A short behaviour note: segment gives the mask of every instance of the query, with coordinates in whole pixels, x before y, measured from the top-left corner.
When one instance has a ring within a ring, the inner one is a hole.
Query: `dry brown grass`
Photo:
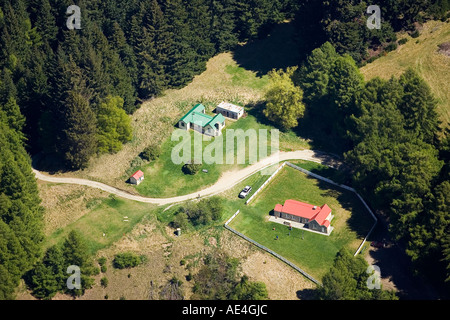
[[[113,245],[96,253],[96,259],[102,256],[107,258],[107,271],[95,276],[95,286],[87,291],[79,300],[104,300],[106,294],[109,300],[116,300],[123,298],[130,300],[147,300],[153,292],[153,299],[159,299],[160,288],[175,276],[183,282],[182,289],[185,299],[190,299],[192,292],[193,281],[186,281],[185,277],[190,272],[194,275],[202,265],[202,257],[218,248],[241,260],[242,273],[247,275],[253,281],[263,281],[266,285],[270,299],[278,300],[285,299],[297,299],[297,291],[314,288],[314,284],[297,272],[271,255],[261,251],[246,241],[226,230],[214,228],[198,233],[192,233],[177,237],[173,235],[173,230],[163,226],[153,217],[145,220]],[[131,269],[118,270],[113,268],[112,263],[115,253],[130,251],[147,257],[146,263]],[[23,300],[35,299],[25,290],[23,284],[16,299]],[[67,300],[73,298],[62,294],[57,294],[53,300]],[[106,277],[109,282],[107,288],[103,288],[100,284],[101,277]],[[187,261],[186,265],[179,264],[182,259]]]
[[[40,196],[42,200],[42,205],[45,209],[44,222],[45,227],[44,232],[47,236],[59,228],[63,228],[82,217],[90,211],[86,206],[86,203],[91,200],[106,198],[108,194],[100,190],[83,186],[71,185],[60,185],[47,183],[39,181],[38,183]]]
[[[377,76],[386,79],[392,76],[399,77],[409,66],[417,71],[425,80],[430,86],[433,93],[438,101],[438,110],[444,127],[450,125],[450,81],[447,80],[450,73],[450,57],[439,52],[439,45],[450,40],[450,22],[430,21],[423,25],[419,38],[412,38],[404,33],[399,35],[399,39],[403,38],[407,38],[408,42],[398,47],[398,49],[389,53],[385,56],[378,59],[373,62],[366,65],[361,70],[367,81]]]
[[[253,245],[241,238],[229,232],[225,232],[221,239],[224,250],[234,257],[241,259],[242,273],[247,275],[251,281],[261,281],[265,283],[268,291],[269,300],[295,300],[299,299],[297,292],[304,290],[313,289],[317,286],[298,272],[283,262],[271,255],[257,248]]]

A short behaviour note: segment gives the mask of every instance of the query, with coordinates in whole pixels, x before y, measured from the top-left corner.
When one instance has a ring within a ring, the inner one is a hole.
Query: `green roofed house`
[[[222,114],[218,114],[213,117],[205,114],[205,107],[201,104],[197,104],[185,115],[180,119],[178,125],[180,129],[188,130],[192,128],[194,130],[203,134],[211,136],[217,136],[221,135],[221,131],[225,126],[225,119]]]

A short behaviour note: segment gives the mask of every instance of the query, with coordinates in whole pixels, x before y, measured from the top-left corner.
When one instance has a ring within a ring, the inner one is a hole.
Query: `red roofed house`
[[[331,231],[330,226],[330,222],[333,217],[331,213],[331,209],[325,204],[320,207],[301,202],[295,200],[287,199],[284,205],[277,204],[274,209],[274,216],[286,219],[304,224],[307,228],[327,234]]]
[[[144,174],[141,170],[137,170],[130,178],[130,183],[133,184],[137,185],[141,183],[144,179]]]

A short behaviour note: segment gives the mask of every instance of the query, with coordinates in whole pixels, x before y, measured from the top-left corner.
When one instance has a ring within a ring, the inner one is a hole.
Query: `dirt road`
[[[256,163],[237,171],[229,171],[224,173],[215,184],[200,191],[190,194],[181,196],[166,198],[151,198],[134,195],[122,190],[107,185],[99,182],[85,179],[58,177],[48,176],[33,168],[36,178],[43,181],[54,183],[82,185],[100,189],[123,198],[140,202],[163,205],[176,203],[194,199],[199,197],[204,197],[214,195],[222,192],[231,188],[243,180],[257,172],[278,163],[289,160],[307,160],[323,164],[335,168],[339,167],[341,163],[333,157],[325,153],[311,150],[301,150],[289,152],[279,152],[267,157]]]

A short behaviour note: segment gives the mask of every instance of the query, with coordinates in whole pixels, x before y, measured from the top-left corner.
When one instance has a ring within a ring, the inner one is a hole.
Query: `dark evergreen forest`
[[[412,71],[389,81],[374,80],[366,83],[358,76],[357,66],[367,62],[370,51],[381,47],[389,51],[389,44],[395,41],[395,32],[401,30],[415,31],[415,23],[431,19],[446,19],[450,8],[448,0],[379,0],[383,18],[382,29],[369,31],[366,27],[366,1],[227,0],[0,0],[0,299],[12,299],[20,279],[42,257],[43,215],[36,183],[31,170],[29,154],[39,153],[53,158],[66,170],[77,170],[85,167],[94,155],[105,152],[117,152],[123,144],[131,139],[129,118],[125,115],[135,112],[144,101],[162,94],[166,89],[183,87],[206,68],[206,62],[218,53],[234,49],[241,43],[264,37],[274,25],[286,20],[295,24],[303,58],[294,81],[304,90],[305,118],[327,114],[329,141],[336,142],[337,149],[355,169],[353,173],[355,184],[368,198],[372,206],[388,217],[390,229],[404,245],[418,272],[424,271],[441,284],[447,279],[450,259],[449,216],[449,139],[440,131],[433,98],[425,82]],[[74,3],[81,8],[81,29],[68,30],[66,9]],[[300,120],[298,131],[301,135],[307,126]],[[119,136],[110,134],[114,128],[121,128]]]

